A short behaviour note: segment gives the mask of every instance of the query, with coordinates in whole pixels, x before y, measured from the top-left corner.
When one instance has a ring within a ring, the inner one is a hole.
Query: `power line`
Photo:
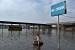
[[[75,18],[75,17],[67,16],[63,15],[66,17],[71,18]]]
[[[66,16],[64,17],[74,18],[75,18],[75,17]]]

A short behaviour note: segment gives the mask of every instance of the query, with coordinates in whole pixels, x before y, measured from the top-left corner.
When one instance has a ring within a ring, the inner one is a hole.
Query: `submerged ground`
[[[44,31],[40,30],[40,36],[42,37],[42,41],[45,43],[41,46],[39,48],[38,46],[34,46],[32,42],[33,42],[33,37],[34,37],[36,33],[36,29],[33,34],[33,30],[31,29],[29,30],[28,28],[26,33],[26,29],[23,29],[23,30],[19,32],[20,31],[14,31],[10,32],[12,31],[8,31],[8,29],[3,29],[3,33],[2,34],[2,29],[0,29],[0,50],[58,50],[58,46],[57,48],[58,44],[58,39],[57,35],[58,37],[57,30],[55,29],[51,29],[48,33],[48,31],[46,28]],[[75,31],[68,31],[60,30],[60,35],[61,33],[60,38],[61,36],[60,43],[60,49],[63,50],[75,50],[74,46],[75,48]]]

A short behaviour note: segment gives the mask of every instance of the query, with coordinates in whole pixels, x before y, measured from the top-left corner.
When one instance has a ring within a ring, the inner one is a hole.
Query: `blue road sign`
[[[66,2],[64,1],[62,2],[61,2],[52,6],[51,7],[51,16],[55,16],[63,14],[66,14]]]

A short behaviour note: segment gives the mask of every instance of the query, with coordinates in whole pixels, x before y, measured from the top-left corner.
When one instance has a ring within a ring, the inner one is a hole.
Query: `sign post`
[[[58,50],[60,50],[60,38],[59,27],[59,14],[58,17],[58,21],[57,25],[58,31]]]
[[[57,25],[58,35],[58,50],[60,50],[60,39],[59,26],[59,15],[66,14],[66,1],[62,1],[64,2],[61,2],[51,6],[51,16],[58,16],[58,21]]]

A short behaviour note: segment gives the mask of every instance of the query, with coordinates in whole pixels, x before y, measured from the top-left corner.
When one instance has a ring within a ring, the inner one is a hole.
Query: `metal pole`
[[[3,22],[2,24],[2,39],[3,37]]]
[[[58,29],[58,50],[60,50],[60,38],[59,27],[59,14],[58,17],[58,21],[57,25]]]
[[[27,35],[27,27],[28,29],[27,25],[27,23],[25,27],[26,31],[26,37]]]
[[[12,39],[12,35],[13,37],[12,30],[12,22],[10,27],[11,31],[11,41]]]
[[[26,25],[26,35],[27,33],[27,23]]]
[[[40,34],[40,25],[38,25],[39,29],[38,27],[39,30],[38,31]]]
[[[18,37],[20,38],[20,23],[19,26],[19,33]]]
[[[34,34],[34,24],[33,26],[33,36]]]

